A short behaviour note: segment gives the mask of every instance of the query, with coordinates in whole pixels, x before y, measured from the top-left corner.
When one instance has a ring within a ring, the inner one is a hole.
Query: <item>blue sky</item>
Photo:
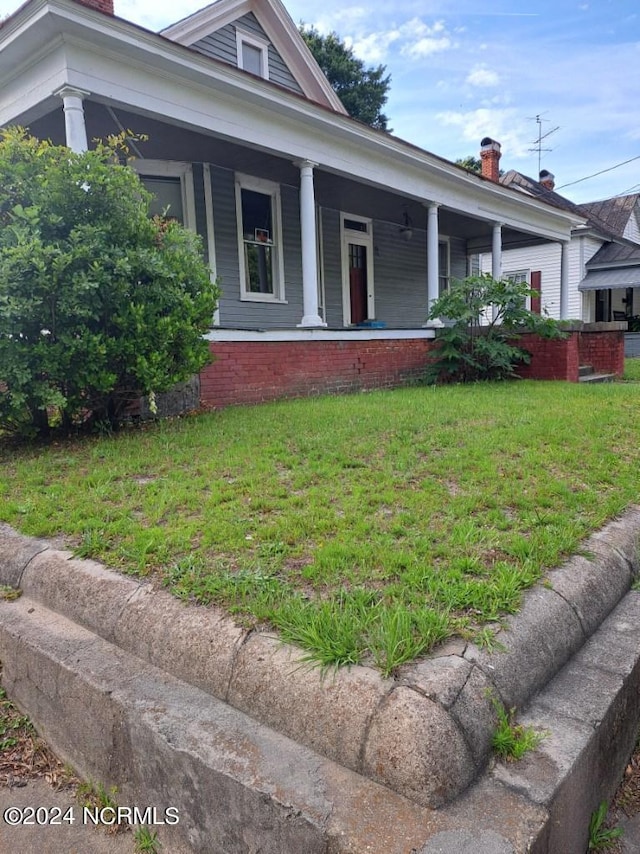
[[[303,0],[283,0],[294,21],[312,24],[323,32],[336,31],[368,65],[385,64],[392,79],[386,111],[395,135],[451,160],[478,152],[480,139],[487,135],[502,142],[502,169],[514,168],[535,177],[539,167],[535,141],[539,131],[548,135],[542,146],[541,167],[555,173],[557,189],[575,201],[587,201],[640,190],[640,4],[635,0],[455,0],[325,0],[318,4]],[[184,0],[178,5],[167,0],[115,0],[116,15],[157,30],[205,6],[202,0]],[[19,3],[0,0],[0,16],[13,11]],[[612,169],[595,178],[579,180],[601,171]]]

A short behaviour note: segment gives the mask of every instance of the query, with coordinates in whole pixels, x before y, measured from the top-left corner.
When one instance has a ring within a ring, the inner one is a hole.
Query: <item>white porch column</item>
[[[427,205],[427,305],[429,313],[434,302],[438,299],[439,293],[439,235],[438,204],[430,201]],[[439,327],[443,325],[439,317],[427,321],[427,327]]]
[[[296,164],[300,169],[300,209],[301,231],[302,271],[303,295],[303,317],[298,327],[322,327],[326,326],[318,312],[318,278],[316,228],[315,199],[313,176],[313,168],[318,164],[305,160]]]
[[[494,223],[492,234],[492,279],[499,281],[502,277],[502,223]],[[497,315],[497,309],[494,305],[492,311],[492,318],[495,322]]]
[[[500,280],[502,276],[502,223],[494,223],[492,237],[492,278],[496,280]]]
[[[569,241],[561,241],[561,248],[560,283],[560,319],[563,320],[569,319],[569,248],[570,244]]]
[[[73,87],[65,86],[53,94],[62,98],[65,121],[66,144],[73,152],[80,153],[88,150],[88,145],[83,105],[83,99],[90,93]]]

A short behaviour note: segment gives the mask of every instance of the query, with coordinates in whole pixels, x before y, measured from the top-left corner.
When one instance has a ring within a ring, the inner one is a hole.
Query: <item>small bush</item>
[[[514,342],[514,332],[531,331],[548,338],[561,337],[563,333],[558,322],[549,317],[536,314],[526,308],[527,297],[537,294],[527,284],[505,279],[498,281],[485,274],[453,283],[451,289],[435,301],[429,314],[429,319],[445,319],[448,325],[438,333],[435,352],[426,371],[426,382],[468,382],[482,380],[500,380],[515,376],[518,365],[528,363],[531,357],[529,352]]]

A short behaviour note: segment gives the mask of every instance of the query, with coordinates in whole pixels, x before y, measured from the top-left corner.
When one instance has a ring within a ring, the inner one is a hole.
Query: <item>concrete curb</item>
[[[403,668],[396,679],[382,679],[375,670],[359,666],[341,670],[324,678],[318,670],[300,666],[301,652],[267,635],[245,631],[217,609],[186,606],[167,593],[109,571],[92,561],[79,560],[0,525],[0,582],[21,587],[26,595],[132,653],[228,703],[279,732],[425,806],[438,807],[459,795],[486,766],[496,719],[489,692],[509,707],[521,708],[547,683],[598,627],[629,588],[638,568],[638,544],[640,537],[640,508],[633,508],[587,540],[583,552],[548,574],[548,587],[539,586],[526,593],[521,611],[508,619],[506,629],[498,635],[503,651],[490,653],[470,645],[447,646],[428,659]]]
[[[180,774],[202,774],[197,785],[205,790],[212,775],[222,789],[215,797],[230,800],[229,786],[249,804],[237,819],[251,828],[261,814],[279,846],[264,851],[422,851],[460,852],[461,828],[484,834],[488,852],[514,851],[583,853],[589,812],[611,791],[635,740],[640,664],[640,595],[627,592],[636,571],[640,510],[635,508],[586,541],[585,552],[549,574],[548,585],[527,592],[522,610],[499,636],[505,651],[492,654],[453,641],[430,658],[402,669],[396,680],[384,680],[368,668],[354,667],[323,680],[317,671],[299,667],[298,653],[267,636],[243,631],[214,609],[187,607],[167,594],[63,553],[0,526],[0,581],[23,589],[21,600],[0,604],[0,649],[8,690],[80,770],[165,799],[170,789],[158,790],[157,761],[178,762],[172,751],[189,754]],[[524,720],[555,733],[527,764],[486,769],[494,719],[487,689],[494,691],[508,706],[528,707]],[[354,795],[351,804],[374,803],[396,829],[401,814],[407,833],[393,843],[372,814],[364,824],[343,812],[329,795],[324,814],[292,770],[316,778],[322,792],[338,794],[345,785]],[[194,792],[181,807],[189,818],[189,843],[196,852],[214,850],[198,840],[203,820],[202,838],[222,839],[233,833],[228,817],[221,825],[194,813]],[[69,722],[81,711],[91,722],[87,746],[79,743]],[[189,724],[194,709],[201,709],[204,721],[195,735]],[[561,818],[568,804],[577,816],[569,829]],[[250,845],[225,846],[220,852],[251,851]],[[139,745],[152,756],[155,770],[150,772]],[[169,685],[167,696],[155,694],[157,684]],[[591,684],[595,702],[580,689]],[[189,747],[177,734],[189,730]],[[249,757],[261,758],[250,771]],[[176,732],[165,733],[172,719]],[[292,823],[289,808],[301,819]]]

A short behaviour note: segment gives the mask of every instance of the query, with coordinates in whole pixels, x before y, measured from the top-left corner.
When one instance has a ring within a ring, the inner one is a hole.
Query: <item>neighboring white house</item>
[[[512,169],[498,178],[499,183],[585,219],[573,229],[567,251],[567,271],[568,275],[566,309],[561,308],[561,246],[552,244],[524,246],[502,252],[501,275],[527,281],[541,293],[541,299],[533,305],[555,318],[563,317],[589,321],[624,320],[640,314],[640,193],[583,204],[576,204],[554,191],[554,176],[544,169],[536,181]],[[480,268],[484,273],[492,270],[492,255],[481,255]],[[491,156],[498,164],[500,155],[499,144],[493,143]],[[490,178],[486,150],[483,162],[484,174]]]

